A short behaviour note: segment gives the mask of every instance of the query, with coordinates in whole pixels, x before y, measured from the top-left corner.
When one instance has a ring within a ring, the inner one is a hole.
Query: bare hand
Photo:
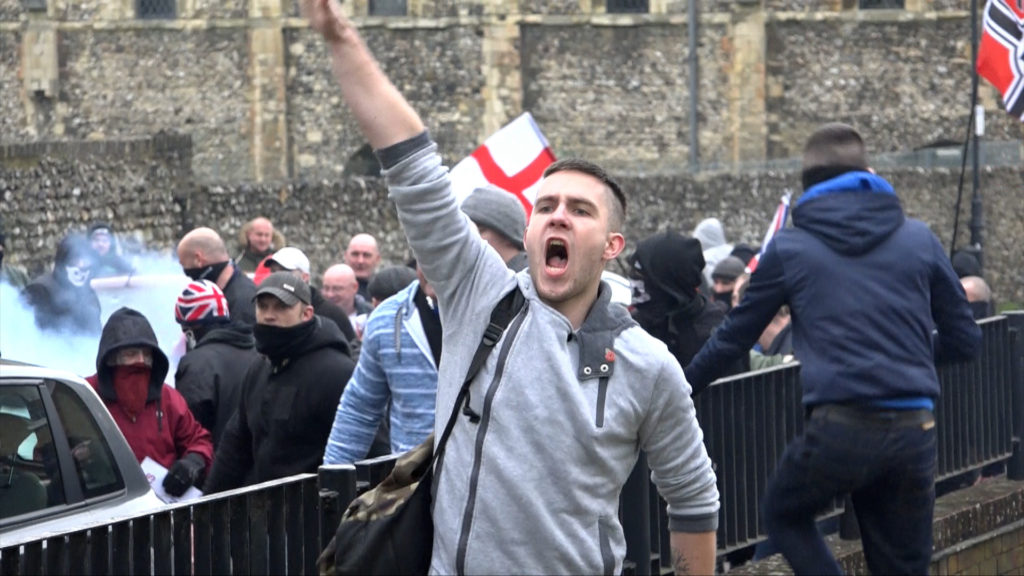
[[[328,43],[342,42],[354,38],[355,32],[353,25],[343,14],[337,0],[300,0],[300,10],[303,16],[309,20],[311,28],[321,34]]]

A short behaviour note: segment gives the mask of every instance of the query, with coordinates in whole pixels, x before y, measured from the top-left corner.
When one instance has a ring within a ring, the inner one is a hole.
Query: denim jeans
[[[840,495],[851,494],[869,570],[874,574],[926,574],[931,559],[936,455],[936,434],[933,415],[928,410],[874,412],[833,405],[816,407],[806,424],[804,433],[788,445],[766,489],[763,512],[768,534],[797,574],[841,574],[840,568],[815,525],[815,515]]]

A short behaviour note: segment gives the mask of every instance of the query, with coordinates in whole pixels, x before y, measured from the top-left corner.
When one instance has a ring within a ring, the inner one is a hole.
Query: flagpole
[[[984,262],[982,253],[983,241],[983,206],[980,188],[980,137],[984,131],[984,108],[978,105],[979,79],[977,64],[979,45],[978,4],[979,0],[971,0],[971,46],[972,50],[971,69],[972,86],[971,107],[970,113],[974,115],[974,129],[972,135],[972,190],[970,230],[970,250],[975,254],[980,264]]]

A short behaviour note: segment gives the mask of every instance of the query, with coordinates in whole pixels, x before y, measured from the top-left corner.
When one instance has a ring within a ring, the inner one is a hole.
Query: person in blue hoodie
[[[788,445],[766,489],[763,506],[766,530],[797,574],[840,574],[840,568],[815,527],[815,513],[840,494],[851,493],[869,569],[872,574],[922,574],[928,571],[932,545],[936,435],[933,407],[940,390],[934,362],[972,359],[982,340],[962,288],[941,245],[924,223],[907,218],[890,183],[869,169],[863,139],[853,127],[833,122],[816,130],[809,139],[803,153],[803,194],[794,207],[792,228],[781,230],[769,245],[750,281],[744,298],[684,371],[696,394],[707,386],[730,361],[746,353],[782,305],[790,305],[794,348],[800,352],[803,403],[808,413],[804,431]]]

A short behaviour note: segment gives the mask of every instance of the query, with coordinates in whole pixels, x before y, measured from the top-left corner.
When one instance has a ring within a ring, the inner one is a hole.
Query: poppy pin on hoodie
[[[613,350],[607,347],[605,350],[604,358],[606,362],[611,363],[615,361],[616,356]]]

